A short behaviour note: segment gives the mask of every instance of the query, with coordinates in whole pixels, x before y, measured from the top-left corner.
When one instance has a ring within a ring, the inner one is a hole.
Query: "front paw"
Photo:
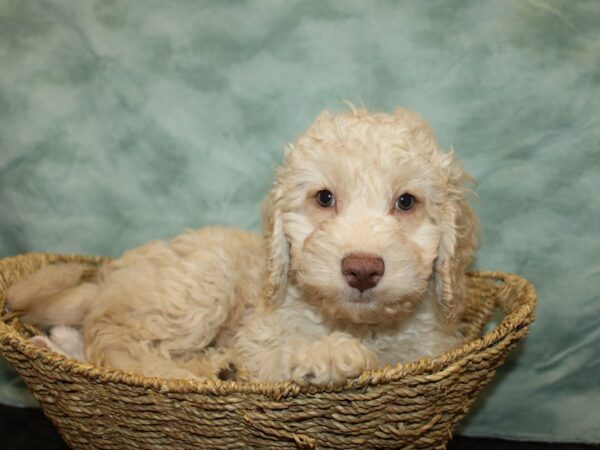
[[[342,383],[351,378],[359,376],[363,371],[377,366],[377,355],[358,340],[340,333],[335,333],[322,340],[302,346],[293,356],[291,370],[291,379],[300,384],[307,384],[324,385],[332,382],[337,384]]]
[[[331,381],[331,357],[328,343],[323,341],[319,341],[312,343],[303,345],[293,354],[291,369],[291,379],[299,384],[305,385],[309,384],[324,385]]]
[[[376,354],[357,339],[345,335],[340,333],[334,333],[329,338],[331,357],[331,376],[334,381],[343,381],[347,379],[358,377],[364,371],[373,368],[377,366],[378,359]]]

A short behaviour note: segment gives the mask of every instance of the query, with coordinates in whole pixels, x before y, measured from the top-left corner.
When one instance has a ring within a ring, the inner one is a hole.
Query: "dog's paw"
[[[291,369],[291,379],[299,384],[307,385],[305,384],[325,385],[331,381],[331,356],[328,342],[324,341],[316,341],[318,342],[308,343],[300,347],[293,355]]]
[[[359,376],[364,371],[376,367],[378,358],[376,354],[357,339],[340,333],[333,333],[329,338],[329,343],[331,355],[331,377],[334,382],[339,382]]]
[[[30,338],[30,342],[36,346],[62,355],[68,357],[72,357],[65,350],[56,344],[49,338],[45,336],[35,336]]]
[[[304,345],[293,355],[291,370],[291,379],[300,384],[307,384],[324,385],[332,382],[336,384],[342,383],[348,379],[356,377],[366,370],[377,366],[377,355],[357,339],[341,333],[334,333],[319,341]]]
[[[51,341],[55,343],[58,347],[62,349],[71,357],[80,361],[85,361],[85,357],[83,336],[81,332],[73,327],[64,325],[60,325],[52,328],[49,333]]]

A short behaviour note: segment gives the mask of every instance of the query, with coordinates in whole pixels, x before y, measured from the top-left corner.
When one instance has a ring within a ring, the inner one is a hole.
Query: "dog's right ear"
[[[272,306],[280,304],[283,300],[286,292],[289,267],[289,245],[284,233],[281,207],[282,199],[282,188],[277,182],[265,200],[262,206],[264,235],[267,257],[267,267],[266,280],[263,289],[263,298],[266,306]]]

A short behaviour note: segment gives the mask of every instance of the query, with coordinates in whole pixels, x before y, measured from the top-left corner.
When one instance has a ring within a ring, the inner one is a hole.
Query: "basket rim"
[[[9,345],[15,350],[29,358],[38,359],[50,367],[78,376],[104,383],[121,383],[153,390],[162,394],[173,393],[207,394],[212,395],[249,394],[260,394],[277,399],[302,395],[334,392],[338,394],[349,391],[354,391],[371,386],[386,384],[408,377],[417,377],[420,383],[436,381],[444,377],[447,372],[458,370],[471,359],[481,357],[480,352],[506,340],[513,334],[524,335],[534,318],[535,308],[537,300],[535,288],[529,281],[513,273],[483,270],[473,270],[466,273],[470,278],[487,280],[496,283],[503,283],[508,287],[519,288],[522,293],[519,299],[519,304],[511,311],[507,312],[500,323],[492,330],[480,337],[434,357],[367,370],[358,377],[340,385],[300,385],[292,381],[278,382],[244,382],[213,380],[170,379],[140,375],[117,369],[104,369],[87,362],[81,362],[43,348],[37,347],[12,326],[19,318],[5,319],[0,313],[0,341]],[[110,258],[92,256],[46,253],[28,253],[1,259],[0,263],[4,266],[29,258],[50,257],[57,260],[75,260],[96,263]]]

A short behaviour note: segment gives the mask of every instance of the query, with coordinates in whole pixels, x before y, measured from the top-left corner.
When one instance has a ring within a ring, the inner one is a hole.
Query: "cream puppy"
[[[91,280],[86,267],[70,264],[47,267],[12,287],[7,296],[10,309],[24,311],[24,319],[42,326],[70,325],[82,330],[86,359],[98,365],[149,375],[183,378],[215,377],[254,381],[292,381],[322,385],[343,382],[367,369],[436,355],[460,344],[461,338],[457,328],[466,291],[465,271],[475,255],[478,220],[468,204],[466,183],[471,180],[450,152],[441,151],[429,127],[418,115],[400,108],[393,114],[372,114],[361,108],[341,114],[322,113],[308,130],[289,146],[273,187],[264,204],[264,237],[242,231],[213,227],[187,232],[168,242],[152,242],[126,253],[120,259],[104,264]]]

